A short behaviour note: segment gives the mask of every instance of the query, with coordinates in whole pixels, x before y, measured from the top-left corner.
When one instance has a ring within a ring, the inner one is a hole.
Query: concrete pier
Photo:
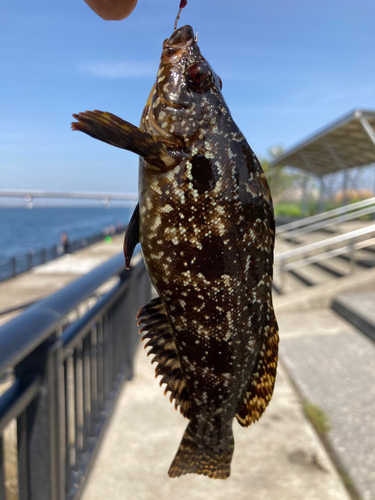
[[[260,421],[244,430],[234,421],[235,448],[231,476],[227,481],[212,480],[201,476],[189,475],[170,480],[167,473],[188,422],[172,406],[154,376],[154,369],[141,346],[136,354],[134,379],[124,385],[82,497],[86,500],[126,499],[145,500],[163,499],[210,500],[244,499],[261,500],[347,500],[351,498],[343,483],[354,485],[364,500],[375,500],[375,480],[371,471],[375,458],[373,441],[375,401],[373,390],[375,386],[375,348],[373,343],[329,309],[331,297],[348,288],[355,289],[352,282],[357,280],[358,288],[374,289],[375,269],[342,278],[341,290],[336,281],[296,291],[294,295],[275,297],[276,311],[280,326],[280,360],[274,397]],[[38,300],[56,291],[107,260],[122,250],[123,235],[114,237],[112,242],[101,242],[33,269],[29,272],[0,284],[0,311]],[[303,399],[322,408],[333,427],[326,436],[350,477],[338,473],[337,462],[333,463],[316,432],[303,411]],[[1,324],[22,311],[17,311],[0,316]]]
[[[0,312],[21,306],[41,299],[57,291],[76,279],[97,267],[115,255],[122,251],[123,239],[125,235],[117,235],[112,238],[112,241],[102,241],[71,254],[66,254],[54,260],[42,265],[38,266],[27,272],[0,283]],[[5,323],[18,314],[22,313],[22,309],[10,313],[0,315],[0,325]]]
[[[224,481],[191,474],[172,479],[166,474],[177,450],[188,421],[174,409],[154,376],[154,369],[141,346],[137,353],[135,365],[135,378],[124,387],[81,500],[122,500],[126,499],[147,500],[163,499],[204,500],[346,500],[350,498],[328,456],[311,425],[303,414],[300,401],[283,368],[279,366],[275,393],[269,407],[260,421],[248,428],[241,428],[237,422],[233,422],[235,445],[231,477]]]

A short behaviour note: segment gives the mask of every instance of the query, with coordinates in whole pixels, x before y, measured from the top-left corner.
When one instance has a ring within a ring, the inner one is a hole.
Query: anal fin
[[[158,297],[142,308],[137,315],[138,325],[143,324],[140,333],[143,333],[142,340],[148,340],[144,348],[151,347],[147,355],[153,354],[154,356],[152,363],[158,363],[155,370],[156,376],[162,375],[160,385],[166,384],[165,395],[169,391],[171,392],[170,401],[175,400],[175,409],[180,405],[180,410],[183,416],[190,418],[191,407],[186,387],[186,383],[183,374],[172,331],[165,308],[160,298]]]
[[[277,323],[274,317],[271,325],[266,327],[266,336],[259,355],[258,362],[249,382],[245,395],[239,405],[236,417],[241,426],[246,427],[260,418],[268,405],[272,397],[276,376],[278,357],[278,345],[279,339]]]
[[[126,268],[129,269],[131,260],[134,250],[136,246],[139,242],[139,203],[138,203],[133,213],[129,223],[126,230],[124,242],[124,252],[126,263]]]

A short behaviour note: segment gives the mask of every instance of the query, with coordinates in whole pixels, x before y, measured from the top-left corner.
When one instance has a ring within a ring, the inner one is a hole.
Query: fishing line
[[[174,29],[176,32],[178,22],[180,18],[182,10],[187,4],[187,0],[181,0],[178,13],[175,22]]]

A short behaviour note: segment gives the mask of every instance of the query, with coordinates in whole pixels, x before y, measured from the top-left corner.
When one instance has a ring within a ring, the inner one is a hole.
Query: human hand
[[[136,5],[138,0],[84,0],[89,7],[98,15],[105,20],[120,20],[124,19],[130,15],[134,9]]]

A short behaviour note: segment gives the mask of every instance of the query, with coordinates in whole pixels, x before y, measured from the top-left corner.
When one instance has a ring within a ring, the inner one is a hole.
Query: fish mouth
[[[186,25],[176,30],[169,39],[170,40],[166,40],[167,45],[171,46],[175,46],[177,45],[181,46],[183,45],[190,44],[194,39],[194,34],[193,29],[190,25]]]
[[[192,27],[187,25],[180,28],[174,32],[170,38],[165,40],[163,44],[163,56],[166,57],[166,61],[170,60],[174,61],[177,54],[181,54],[183,52],[194,43],[194,33]]]
[[[195,38],[192,26],[186,25],[174,31],[170,38],[164,41],[162,55],[156,82],[151,93],[143,114],[142,121],[144,129],[159,140],[172,148],[185,149],[185,143],[183,137],[175,132],[175,126],[171,117],[175,112],[189,108],[192,103],[181,98],[181,88],[185,80],[185,67],[188,59],[188,55],[191,51],[195,43]]]

